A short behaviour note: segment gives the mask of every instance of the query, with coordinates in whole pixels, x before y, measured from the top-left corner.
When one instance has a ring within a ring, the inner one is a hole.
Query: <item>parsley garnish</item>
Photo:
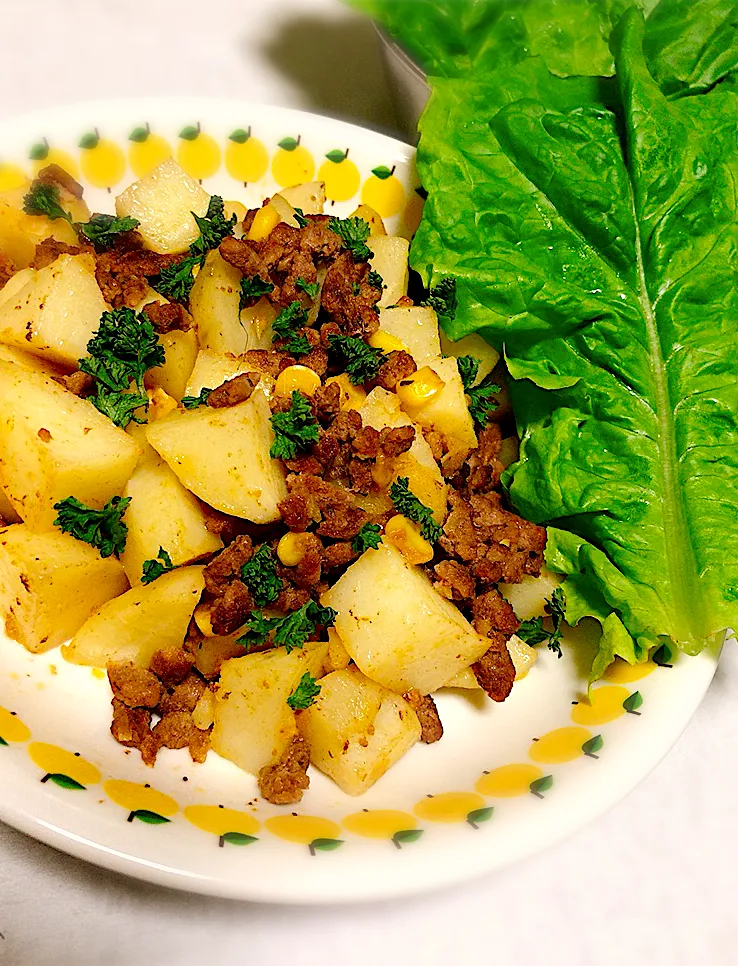
[[[276,560],[272,551],[267,544],[262,544],[247,563],[241,567],[241,576],[243,581],[252,595],[257,606],[262,607],[272,603],[276,600],[283,587],[283,582],[277,574]]]
[[[294,208],[295,216],[295,220],[297,221],[299,228],[305,228],[308,224],[308,220],[305,216],[303,210],[299,208]]]
[[[344,247],[350,250],[357,261],[368,261],[372,254],[366,243],[370,233],[370,227],[363,219],[356,217],[350,217],[346,219],[331,217],[329,221],[328,227],[341,238]]]
[[[207,211],[204,217],[191,212],[200,232],[200,236],[190,247],[191,255],[204,258],[208,251],[217,248],[225,237],[233,234],[233,229],[238,218],[235,213],[229,218],[225,217],[223,198],[214,194],[210,199]]]
[[[100,511],[87,506],[74,497],[70,496],[52,507],[59,513],[53,524],[79,540],[87,543],[99,550],[101,557],[106,558],[112,555],[119,556],[125,548],[127,533],[127,527],[122,518],[131,499],[113,496]]]
[[[456,279],[452,275],[444,278],[435,286],[430,289],[427,299],[421,302],[421,305],[433,308],[439,317],[451,322],[455,317],[458,302],[456,292]]]
[[[266,281],[259,275],[255,275],[251,277],[245,277],[241,279],[239,309],[243,310],[251,299],[258,298],[270,294],[275,287],[271,281]]]
[[[301,289],[303,291],[311,298],[315,298],[320,287],[320,283],[317,281],[310,283],[306,282],[302,277],[298,277],[295,284],[297,288]]]
[[[238,639],[237,643],[249,649],[263,645],[272,632],[274,646],[284,646],[288,654],[295,648],[301,648],[315,632],[318,626],[329,627],[333,625],[337,612],[329,607],[322,607],[311,599],[299,609],[284,617],[267,618],[259,611],[252,612],[246,623],[248,629],[247,633]]]
[[[531,646],[535,646],[546,641],[548,648],[555,652],[560,659],[562,657],[561,642],[563,633],[562,628],[565,617],[565,603],[562,589],[558,586],[553,592],[552,597],[546,600],[550,612],[553,625],[553,630],[549,632],[543,626],[543,617],[533,618],[523,621],[517,632],[519,638]]]
[[[436,523],[431,509],[422,503],[412,492],[409,488],[409,477],[399,477],[391,485],[389,493],[391,499],[397,512],[419,525],[423,537],[433,543],[437,542],[442,532],[442,526]]]
[[[382,276],[378,272],[374,270],[370,270],[367,276],[367,280],[369,285],[378,289],[383,290],[384,288],[384,284]]]
[[[299,682],[296,688],[288,698],[287,703],[294,711],[308,709],[314,702],[321,690],[321,686],[316,683],[316,679],[308,672],[305,672]]]
[[[213,390],[209,388],[202,388],[198,396],[186,396],[182,397],[181,402],[185,409],[194,409],[202,405],[207,405],[209,397]]]
[[[193,273],[195,266],[202,264],[202,258],[193,256],[188,256],[177,263],[165,268],[158,274],[149,279],[151,285],[157,292],[172,301],[186,303],[189,299],[195,279]]]
[[[160,547],[156,558],[147,560],[143,564],[143,571],[141,583],[145,585],[152,582],[164,574],[173,570],[174,566],[169,553]]]
[[[148,396],[143,392],[134,392],[111,390],[98,383],[95,393],[89,397],[89,401],[104,415],[108,417],[117,427],[124,428],[132,421],[139,423],[145,423],[144,419],[139,418],[134,414],[140,407],[148,407]]]
[[[307,337],[304,335],[292,334],[283,346],[284,351],[294,356],[307,354],[313,349]]]
[[[353,384],[358,385],[376,377],[385,357],[381,349],[375,348],[369,345],[362,338],[351,336],[332,335],[329,339],[330,347],[341,354],[344,359],[344,368]]]
[[[357,534],[351,539],[351,546],[354,551],[358,553],[362,553],[368,549],[377,549],[382,540],[381,533],[381,527],[375,524],[369,523],[365,523],[361,528]]]
[[[355,297],[359,295],[361,290],[360,284],[357,282],[353,282],[352,285],[352,293]]]
[[[23,211],[29,215],[44,216],[52,220],[64,219],[71,224],[72,220],[71,215],[63,209],[59,201],[60,195],[58,187],[53,184],[36,181],[32,185],[30,190],[25,196],[23,202]]]
[[[481,360],[470,355],[457,357],[457,364],[464,388],[465,392],[469,391],[476,381]]]
[[[119,235],[136,229],[141,223],[135,218],[126,216],[121,218],[108,214],[94,214],[87,223],[76,224],[77,233],[90,240],[98,252],[108,250],[116,241]]]
[[[277,459],[293,459],[298,450],[307,448],[311,444],[317,442],[319,438],[319,426],[314,416],[309,402],[299,391],[293,391],[290,409],[272,414],[271,422],[275,435],[275,439],[270,448],[270,457]]]
[[[477,427],[482,429],[486,427],[493,412],[498,408],[499,404],[495,395],[501,391],[501,387],[491,382],[491,375],[487,376],[479,385],[474,385],[480,365],[480,360],[472,356],[462,356],[457,359],[458,366],[465,392],[469,398],[469,411]]]
[[[295,333],[296,329],[305,325],[308,319],[308,312],[298,300],[294,300],[285,308],[280,311],[273,323],[274,335],[274,341],[280,338],[286,338]]]

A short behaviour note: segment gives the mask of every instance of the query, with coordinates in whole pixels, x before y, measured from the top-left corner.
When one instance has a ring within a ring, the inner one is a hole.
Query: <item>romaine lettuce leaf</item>
[[[649,648],[667,639],[696,654],[715,633],[738,622],[738,303],[738,95],[722,88],[668,100],[647,68],[643,50],[644,17],[634,9],[623,17],[611,42],[616,59],[619,108],[594,79],[552,77],[538,60],[525,61],[486,82],[438,80],[422,122],[417,167],[430,196],[412,248],[412,264],[431,286],[447,275],[457,278],[458,310],[448,332],[454,340],[477,330],[505,353],[513,380],[513,403],[521,435],[521,461],[507,472],[510,499],[522,515],[550,527],[548,562],[567,574],[567,618],[618,615],[609,623],[593,673],[597,675],[612,652],[643,660]]]

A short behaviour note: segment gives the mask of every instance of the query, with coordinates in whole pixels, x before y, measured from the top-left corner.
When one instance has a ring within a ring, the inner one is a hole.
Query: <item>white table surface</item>
[[[728,966],[738,962],[735,928],[738,867],[736,827],[738,708],[738,648],[729,646],[707,699],[675,748],[657,770],[621,805],[565,843],[504,872],[455,890],[413,900],[337,908],[265,907],[184,895],[99,871],[0,825],[0,962],[5,966],[206,966],[306,964],[357,966],[379,963],[552,966]],[[223,95],[314,110],[392,130],[394,117],[370,26],[329,0],[0,0],[0,119],[27,110],[84,99],[159,94]]]

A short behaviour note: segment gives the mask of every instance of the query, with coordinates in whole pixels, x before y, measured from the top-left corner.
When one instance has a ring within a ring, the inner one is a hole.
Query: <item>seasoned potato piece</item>
[[[405,345],[419,367],[439,358],[441,354],[437,316],[432,308],[420,306],[382,308],[380,312],[380,329],[397,338]]]
[[[380,308],[393,305],[403,296],[407,294],[409,274],[408,263],[409,242],[405,239],[400,237],[377,234],[369,237],[367,243],[373,254],[370,260],[371,268],[379,273],[383,280],[384,287],[382,296],[378,304]]]
[[[140,451],[132,438],[95,409],[91,403],[75,396],[50,379],[6,362],[0,362],[0,473],[8,498],[26,524],[33,530],[50,529],[56,516],[54,504],[72,495],[89,505],[100,509],[112,496],[120,494],[131,475]]]
[[[205,388],[212,389],[216,388],[228,380],[251,369],[244,361],[243,356],[206,349],[200,349],[186,387],[185,396],[198,396],[201,390]]]
[[[159,388],[179,402],[186,393],[186,387],[198,356],[198,343],[195,331],[191,329],[186,331],[176,330],[159,335],[159,340],[165,352],[165,364],[150,370],[145,374],[145,384],[147,388]]]
[[[223,663],[219,685],[215,693],[215,722],[211,738],[211,746],[217,753],[230,760],[246,771],[255,774],[263,767],[279,759],[296,733],[295,714],[286,701],[307,671],[314,677],[320,676],[328,645],[317,643],[293,650],[289,655],[282,647],[229,660]]]
[[[131,585],[141,583],[143,561],[156,558],[160,547],[168,552],[175,567],[191,562],[222,548],[222,540],[207,529],[205,517],[199,502],[182,484],[165,462],[149,460],[137,466],[122,495],[131,498],[124,517],[128,530],[126,546],[121,559]]]
[[[538,656],[537,651],[514,634],[507,643],[508,650],[516,670],[515,681],[520,680],[525,677],[530,669],[536,663]],[[480,687],[471,668],[467,668],[458,673],[446,683],[446,687],[469,689],[479,689]]]
[[[320,680],[321,690],[313,705],[298,715],[298,727],[310,746],[311,763],[333,779],[345,793],[358,796],[370,787],[420,739],[421,729],[416,713],[405,699],[367,678],[355,667],[333,672]]]
[[[36,245],[49,237],[70,245],[78,245],[78,240],[75,230],[65,219],[50,220],[44,216],[34,216],[26,214],[22,209],[24,195],[28,188],[18,193],[0,195],[0,249],[10,257],[17,269],[25,269],[34,261]],[[89,221],[89,211],[83,202],[77,202],[74,206],[63,202],[63,207],[69,208],[73,215],[75,221]]]
[[[387,234],[383,220],[376,210],[365,204],[360,204],[352,213],[349,217],[357,217],[368,223],[370,230],[370,237],[383,236]]]
[[[564,581],[564,576],[553,572],[543,567],[539,577],[525,576],[520,583],[512,584],[499,583],[499,591],[506,598],[513,608],[517,617],[521,621],[536,617],[545,615],[545,609],[546,599],[551,597],[552,593]]]
[[[148,248],[164,254],[184,252],[199,236],[199,230],[192,215],[205,216],[211,196],[170,157],[148,175],[133,184],[116,199],[116,212],[119,217],[129,216],[138,219],[140,224],[137,230]]]
[[[281,189],[278,194],[295,209],[300,209],[304,215],[323,213],[326,198],[325,183],[321,181],[315,181],[296,185]]]
[[[30,268],[25,268],[15,273],[5,284],[0,290],[0,306],[11,299],[29,282],[36,278],[37,274],[37,270]]]
[[[203,567],[192,566],[174,570],[163,575],[150,584],[136,587],[102,605],[82,626],[69,644],[62,649],[63,656],[72,663],[101,667],[110,662],[131,661],[146,668],[156,650],[179,646],[183,643],[192,614],[204,588]]]
[[[0,516],[6,525],[9,524],[22,522],[14,507],[10,502],[0,480]]]
[[[236,643],[237,639],[243,635],[245,631],[240,629],[229,636],[210,636],[202,639],[192,649],[196,667],[205,678],[212,679],[219,676],[222,664],[230,658],[243,656],[244,652],[243,646]]]
[[[35,273],[26,285],[0,306],[0,341],[17,346],[29,352],[40,355],[52,362],[70,368],[76,368],[79,359],[87,355],[87,344],[99,327],[101,315],[107,307],[95,277],[95,261],[91,255],[62,255],[51,264]]]
[[[343,643],[334,628],[328,629],[328,640],[329,644],[324,667],[324,673],[329,673],[333,671],[345,669],[349,665],[351,658]]]
[[[29,353],[15,346],[0,343],[0,362],[9,362],[26,370],[34,372],[50,377],[58,377],[64,374],[65,370],[57,366],[47,359]]]
[[[226,409],[199,408],[188,412],[177,412],[147,427],[147,439],[166,461],[187,489],[218,510],[259,523],[267,523],[279,519],[278,503],[287,496],[284,471],[279,463],[268,455],[274,438],[270,420],[271,413],[267,397],[258,388],[247,401]]]
[[[30,532],[25,525],[19,524],[0,530],[0,608],[8,635],[32,652],[43,652],[69,639],[97,607],[126,591],[128,584],[121,564],[113,557],[103,559],[95,548],[57,530],[41,534]]]
[[[442,330],[440,334],[441,351],[437,355],[460,357],[469,354],[480,361],[477,377],[481,382],[496,366],[500,358],[500,353],[480,335],[475,333],[465,337],[455,342],[450,340]]]
[[[384,542],[378,549],[366,551],[322,597],[323,604],[334,608],[338,612],[335,627],[349,654],[364,674],[393,691],[404,693],[414,687],[423,694],[431,693],[451,679],[453,675],[478,659],[488,649],[488,642],[477,634],[459,610],[435,591],[429,579],[421,569],[408,565],[400,552]]]

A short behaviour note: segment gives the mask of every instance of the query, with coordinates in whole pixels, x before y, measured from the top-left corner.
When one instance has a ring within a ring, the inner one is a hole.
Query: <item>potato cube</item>
[[[90,254],[62,255],[49,265],[37,272],[20,291],[0,305],[0,341],[14,345],[32,353],[40,355],[52,362],[70,368],[76,368],[79,359],[87,355],[87,344],[99,327],[101,316],[107,307],[95,277],[95,261]]]
[[[130,216],[141,222],[137,230],[144,240],[146,247],[158,252],[167,254],[184,252],[199,236],[199,230],[191,213],[204,216],[207,211],[210,199],[210,195],[171,158],[155,168],[152,172],[129,187],[116,200],[116,212],[119,217]]]
[[[133,439],[99,412],[89,401],[79,398],[43,376],[6,362],[0,362],[0,475],[9,500],[30,529],[37,530],[51,529],[57,514],[53,506],[71,495],[93,507],[100,508],[113,496],[121,493],[132,473],[140,452]]]
[[[477,378],[480,381],[490,374],[500,360],[500,353],[480,335],[475,333],[465,337],[455,342],[450,340],[442,330],[440,334],[441,351],[437,355],[460,357],[466,355],[470,355],[480,361]]]
[[[356,667],[333,672],[320,680],[321,690],[313,705],[298,715],[298,727],[310,746],[311,762],[332,779],[348,795],[359,795],[370,787],[420,739],[421,729],[416,713],[404,699],[364,676]]]
[[[384,308],[380,309],[380,330],[386,332],[400,340],[405,345],[419,367],[423,366],[431,360],[437,360],[441,355],[438,323],[436,313],[432,308],[419,306]]]
[[[8,498],[0,480],[0,519],[3,525],[22,522],[20,517]]]
[[[557,574],[543,567],[539,576],[524,576],[519,583],[511,584],[500,583],[498,589],[513,608],[518,619],[522,621],[545,615],[546,599],[550,599],[554,591],[564,580],[563,575]]]
[[[13,297],[29,282],[36,278],[37,274],[37,270],[32,268],[25,268],[15,273],[5,284],[0,290],[0,306]]]
[[[160,388],[171,397],[179,402],[186,393],[186,388],[198,355],[198,343],[195,331],[191,329],[186,331],[175,330],[159,335],[159,341],[165,351],[165,361],[163,365],[149,370],[145,376],[145,387],[153,389]]]
[[[147,427],[147,439],[169,465],[187,489],[216,509],[258,523],[268,523],[279,519],[278,503],[287,496],[284,471],[280,463],[270,457],[269,452],[274,439],[269,402],[263,392],[257,389],[248,400],[230,408],[214,409],[203,407],[187,412],[177,412]]]
[[[138,586],[104,604],[83,624],[70,643],[63,648],[63,656],[72,663],[100,667],[105,667],[109,662],[130,661],[147,668],[156,650],[179,646],[183,643],[192,615],[204,588],[203,567],[193,566],[177,569],[164,574],[150,584]]]
[[[24,525],[19,524],[0,530],[0,611],[5,620],[7,634],[32,652],[43,652],[69,639],[82,625],[96,608],[127,590],[128,585],[122,565],[113,557],[103,559],[95,548],[57,530],[41,534],[33,533]]]
[[[384,542],[378,549],[366,551],[322,597],[323,604],[334,608],[338,612],[335,628],[351,657],[365,675],[385,687],[402,694],[413,688],[424,694],[432,693],[452,678],[454,674],[477,660],[488,648],[488,641],[479,636],[458,609],[436,592],[424,571],[408,565],[401,553]]]
[[[22,349],[15,346],[0,343],[0,362],[7,362],[29,371],[35,372],[50,377],[58,377],[65,374],[65,370],[45,358],[31,354]]]
[[[507,642],[507,648],[516,671],[515,680],[520,680],[525,677],[538,658],[537,651],[514,634]],[[471,667],[459,672],[450,680],[446,683],[445,687],[468,689],[481,689]]]
[[[300,209],[304,215],[323,213],[326,198],[325,183],[321,181],[316,181],[295,185],[281,189],[278,194],[295,209]]]
[[[369,225],[370,231],[370,238],[379,235],[383,236],[387,234],[383,220],[376,210],[365,204],[360,204],[351,214],[349,217],[357,217],[364,221]]]
[[[23,197],[26,189],[11,200],[8,196],[0,197],[0,249],[10,257],[17,269],[25,269],[33,262],[37,245],[49,237],[70,245],[78,245],[78,240],[75,230],[65,219],[50,220],[44,216],[31,216],[22,211]],[[89,211],[84,203],[79,203],[74,206],[74,221],[88,221]],[[65,207],[73,208],[65,203]]]
[[[282,647],[231,659],[223,663],[219,685],[216,692],[215,719],[211,740],[213,750],[252,774],[279,759],[296,733],[295,713],[286,702],[306,671],[314,677],[320,676],[328,644],[309,644],[288,654]]]
[[[199,502],[182,484],[166,463],[157,459],[138,464],[122,495],[132,498],[124,517],[128,530],[126,545],[121,560],[132,586],[141,582],[143,562],[156,558],[160,547],[169,554],[175,566],[193,562],[222,548],[222,539],[207,529],[205,516]]]
[[[394,305],[399,299],[407,294],[409,275],[408,260],[409,242],[403,238],[395,236],[379,235],[371,235],[367,241],[367,245],[372,250],[372,255],[369,261],[372,269],[380,274],[384,286],[382,296],[378,304],[379,308]]]

